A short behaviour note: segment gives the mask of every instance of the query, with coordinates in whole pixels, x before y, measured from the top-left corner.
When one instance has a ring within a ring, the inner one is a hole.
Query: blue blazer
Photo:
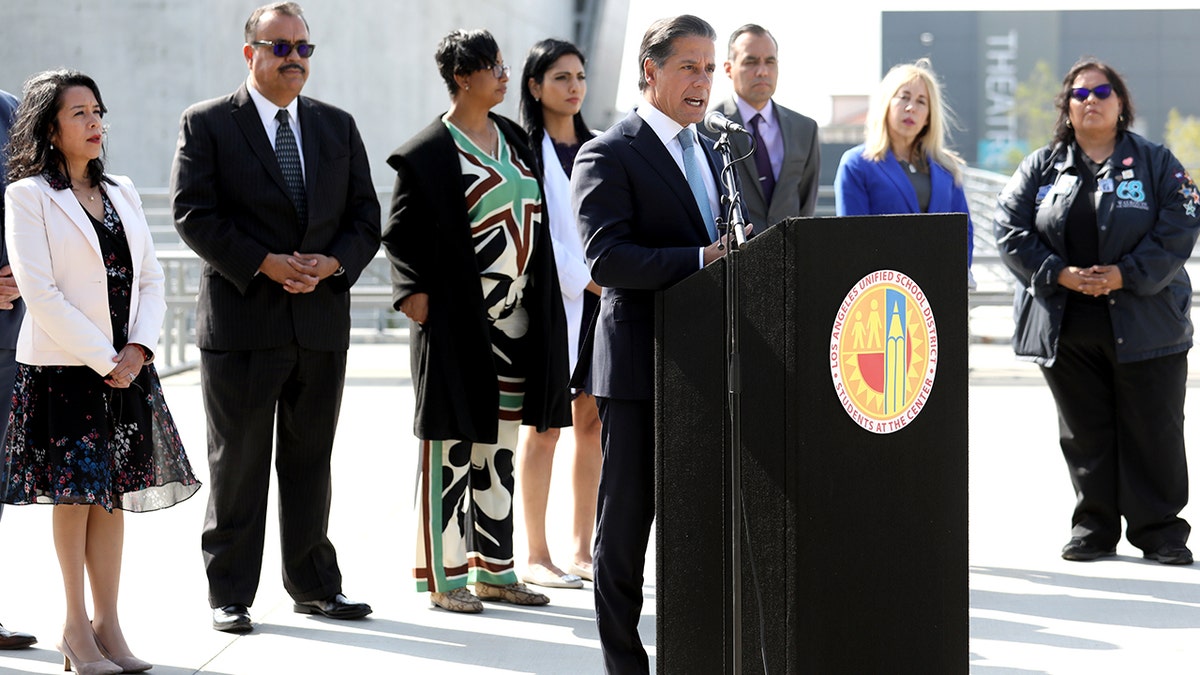
[[[654,293],[674,284],[700,269],[700,249],[709,243],[707,231],[688,183],[666,147],[635,110],[607,131],[581,147],[572,172],[573,203],[593,281],[603,287],[598,319],[582,345],[579,371],[590,355],[592,393],[597,396],[630,400],[653,399]],[[710,139],[700,136],[710,170],[717,177],[717,161]]]
[[[846,151],[842,156],[835,179],[836,215],[841,216],[907,214],[920,214],[916,193],[904,169],[889,149],[885,160],[878,162],[863,157],[864,145],[859,145]],[[931,189],[928,213],[968,213],[968,267],[973,254],[973,225],[970,220],[968,205],[963,187],[955,182],[951,173],[935,162],[929,160]]]

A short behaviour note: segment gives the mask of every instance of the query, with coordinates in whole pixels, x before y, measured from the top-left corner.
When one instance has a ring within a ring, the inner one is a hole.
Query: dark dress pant
[[[1166,543],[1186,543],[1191,526],[1178,515],[1189,499],[1183,423],[1187,373],[1187,352],[1129,363],[1117,363],[1114,338],[1107,305],[1071,300],[1067,302],[1054,366],[1041,369],[1058,407],[1061,446],[1078,500],[1072,519],[1072,537],[1081,537],[1099,548],[1113,548],[1121,537],[1121,517],[1126,518],[1128,541],[1144,551],[1152,551]]]
[[[4,456],[2,440],[6,437],[7,428],[12,405],[12,394],[15,383],[16,365],[16,352],[12,349],[0,349],[0,494],[2,494],[7,481],[7,463]],[[0,517],[3,513],[3,503],[0,503]]]
[[[598,525],[594,549],[594,572],[596,619],[607,673],[625,675],[649,672],[648,657],[637,631],[643,605],[643,587],[646,553],[655,512],[654,491],[654,414],[652,401],[614,399],[598,397],[603,458],[597,510]]]
[[[202,537],[202,550],[209,583],[210,606],[253,605],[261,570],[272,454],[272,435],[275,430],[275,466],[278,478],[279,516],[284,589],[297,601],[320,600],[341,592],[341,577],[334,548],[327,536],[331,491],[330,460],[345,378],[346,351],[309,351],[294,344],[276,349],[233,351],[201,350],[201,381],[208,422],[209,498]]]

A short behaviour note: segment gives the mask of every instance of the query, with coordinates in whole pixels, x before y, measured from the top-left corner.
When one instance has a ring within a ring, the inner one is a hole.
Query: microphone
[[[727,118],[720,112],[716,110],[712,110],[705,115],[703,122],[706,129],[714,133],[734,133],[749,134],[749,132],[741,125]]]

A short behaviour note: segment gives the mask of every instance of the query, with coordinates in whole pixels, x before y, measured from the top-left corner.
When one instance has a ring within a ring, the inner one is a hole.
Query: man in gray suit
[[[350,289],[380,244],[380,212],[363,143],[353,119],[347,112],[302,95],[314,49],[300,6],[285,1],[256,9],[246,23],[243,51],[249,77],[233,94],[194,105],[184,113],[170,182],[175,222],[182,239],[204,260],[197,310],[197,345],[201,350],[201,382],[208,422],[209,499],[202,539],[214,630],[237,633],[252,631],[250,612],[260,577],[274,434],[283,578],[296,612],[351,620],[371,613],[370,605],[345,598],[334,547],[327,535],[331,494],[330,460],[343,389],[350,328]]]
[[[6,170],[4,151],[12,127],[18,102],[11,94],[0,89],[0,439],[4,438],[11,405],[11,394],[16,371],[15,350],[20,325],[24,314],[24,304],[20,297],[9,264],[4,238],[4,186],[6,182]],[[14,649],[36,644],[36,638],[29,634],[11,631],[0,625],[0,649]],[[3,453],[0,449],[0,487],[5,483]],[[0,514],[4,507],[0,503]]]
[[[713,108],[743,126],[753,135],[757,148],[754,157],[737,164],[742,190],[742,200],[757,233],[787,218],[797,216],[813,216],[816,206],[820,167],[820,150],[816,123],[812,119],[779,105],[772,100],[778,81],[778,45],[769,31],[757,24],[747,24],[735,30],[730,37],[724,69],[733,82],[735,94]],[[750,136],[732,134],[730,140],[735,158],[750,151]],[[705,130],[706,134],[715,139],[717,135]]]

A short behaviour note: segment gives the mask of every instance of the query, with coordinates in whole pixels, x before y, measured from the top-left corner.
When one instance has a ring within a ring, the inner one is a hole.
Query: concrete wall
[[[242,51],[244,21],[261,0],[61,0],[54,2],[0,0],[0,88],[18,95],[26,77],[49,68],[72,67],[96,78],[109,110],[108,167],[115,173],[130,175],[139,187],[166,187],[177,137],[179,116],[190,103],[230,93],[247,77]],[[516,79],[529,46],[546,36],[572,39],[576,3],[559,0],[307,0],[303,2],[312,42],[317,45],[305,94],[342,107],[355,115],[371,158],[375,185],[390,188],[394,175],[384,162],[389,152],[447,109],[448,96],[432,60],[437,40],[455,28],[489,28],[499,41],[504,59],[515,70],[507,99],[496,111],[516,119],[518,95]]]

